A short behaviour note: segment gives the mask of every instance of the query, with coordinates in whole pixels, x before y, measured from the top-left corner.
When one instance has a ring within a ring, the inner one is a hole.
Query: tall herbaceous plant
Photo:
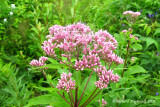
[[[60,65],[56,65],[62,68],[66,68],[70,71],[68,73],[66,72],[61,73],[60,79],[56,82],[59,83],[55,86],[50,82],[51,87],[59,89],[57,92],[69,105],[73,107],[84,106],[84,107],[90,103],[95,98],[96,98],[99,93],[102,94],[102,90],[108,86],[111,82],[115,83],[119,81],[120,77],[116,74],[113,73],[114,68],[118,65],[123,63],[123,60],[114,53],[114,51],[117,47],[117,42],[113,36],[106,31],[100,30],[96,32],[93,32],[89,27],[84,24],[80,23],[76,23],[78,24],[74,24],[66,26],[66,27],[58,25],[55,25],[49,28],[49,35],[46,36],[47,41],[46,39],[42,44],[42,48],[45,52],[45,56],[40,57],[39,60],[32,60],[30,64],[34,67],[38,67],[38,68],[42,73],[47,80],[47,73],[48,72],[44,71],[52,66],[46,66],[52,64],[46,64],[45,62],[49,63],[52,59],[56,60],[59,64]],[[85,94],[86,89],[89,83],[94,81],[90,81],[93,75],[94,75],[96,74],[96,79],[97,79],[94,83],[95,87],[91,93],[90,95]],[[81,74],[87,74],[86,72],[90,73],[90,76],[88,78],[84,88],[80,89],[81,85],[83,84],[80,79],[81,79],[81,76],[86,77],[88,76],[84,75]],[[80,90],[82,90],[79,96],[79,94],[78,94]],[[67,96],[64,96],[64,92],[65,92]],[[102,100],[101,98],[101,102],[102,104]],[[51,65],[55,66],[54,64]],[[62,65],[64,66],[59,66]],[[72,75],[75,74],[77,75]]]

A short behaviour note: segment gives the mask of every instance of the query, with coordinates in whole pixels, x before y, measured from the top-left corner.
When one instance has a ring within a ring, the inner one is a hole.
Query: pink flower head
[[[132,11],[126,11],[122,14],[125,15],[130,14],[134,14],[134,12]]]
[[[106,105],[107,103],[102,97],[102,107]],[[100,104],[100,99],[98,101]]]
[[[135,23],[135,22],[139,15],[140,17],[141,13],[140,12],[126,11],[122,14],[125,15],[128,21],[128,22],[132,22]]]
[[[68,94],[71,89],[75,89],[75,84],[76,86],[75,81],[74,79],[73,82],[71,76],[73,75],[70,73],[67,75],[66,73],[62,73],[64,74],[61,74],[61,79],[57,79],[59,80],[59,83],[58,83],[56,88],[60,89],[58,90],[62,90],[62,89],[67,91]]]
[[[110,80],[111,81],[115,83],[116,82],[118,82],[120,77],[116,74],[116,75],[113,74],[113,70],[108,70],[107,72],[106,67],[102,66],[100,66],[98,67],[95,69],[96,68],[93,69],[97,74],[99,78],[99,81],[95,82],[96,87],[98,87],[100,89],[106,88],[107,87],[107,83],[108,85]]]
[[[126,33],[127,31],[128,30],[123,30],[122,33]]]
[[[128,31],[132,31],[131,27],[130,29],[129,27]]]
[[[134,12],[132,15],[132,17],[137,17],[141,15],[141,13],[139,12]]]
[[[45,64],[45,61],[49,59],[48,58],[43,56],[39,58],[39,62],[38,60],[32,60],[30,63],[31,66],[39,67],[47,64]]]
[[[130,36],[129,34],[130,38],[134,38],[134,35],[130,34]]]
[[[131,61],[134,61],[134,57],[133,58],[132,56]]]
[[[98,54],[92,54],[90,53],[89,55],[85,56],[83,56],[83,59],[78,61],[75,61],[75,64],[76,70],[84,70],[84,68],[91,68],[101,64],[100,62],[100,58],[96,55]]]
[[[135,37],[136,40],[138,40],[138,37]]]
[[[139,12],[127,11],[126,11],[122,14],[125,15],[132,15],[132,17],[137,17],[142,14]]]

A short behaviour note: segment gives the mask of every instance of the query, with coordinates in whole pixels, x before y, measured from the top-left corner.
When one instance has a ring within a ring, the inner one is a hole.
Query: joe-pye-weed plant
[[[61,77],[55,85],[52,84],[57,80],[50,78],[50,83],[51,87],[59,89],[55,91],[59,94],[59,97],[63,98],[66,103],[72,107],[77,107],[79,106],[84,107],[86,106],[99,95],[101,96],[100,102],[102,106],[102,91],[112,82],[117,83],[120,77],[116,74],[113,73],[114,68],[118,65],[123,63],[123,60],[114,53],[114,51],[117,47],[117,42],[113,36],[106,31],[100,30],[94,33],[87,25],[81,23],[73,24],[65,27],[57,25],[52,26],[49,30],[49,35],[46,36],[47,40],[42,43],[42,48],[45,52],[45,56],[40,57],[39,60],[32,60],[30,64],[35,67],[37,67],[42,72],[43,76],[47,79],[49,78],[46,71],[47,68],[60,68],[64,70],[61,73],[60,71]],[[52,62],[52,64],[45,64],[45,62]],[[89,77],[82,74],[90,74]],[[90,91],[85,90],[88,88]],[[85,80],[82,82],[83,78]]]

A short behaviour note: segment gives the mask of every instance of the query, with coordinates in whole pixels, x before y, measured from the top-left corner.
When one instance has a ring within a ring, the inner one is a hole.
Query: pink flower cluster
[[[140,17],[141,13],[140,12],[126,11],[122,14],[125,15],[126,18],[128,22],[133,23],[135,23],[139,15]]]
[[[134,57],[133,58],[132,56],[131,61],[134,61]]]
[[[126,33],[127,31],[128,30],[123,30],[122,33]]]
[[[52,39],[47,40],[49,41],[45,41],[41,44],[43,44],[42,48],[45,52],[46,55],[55,56],[55,51],[53,50],[56,46],[56,42],[55,44],[52,43]]]
[[[117,42],[113,36],[111,35],[106,31],[99,30],[99,31],[94,34],[90,29],[89,27],[81,23],[76,23],[78,24],[69,25],[65,27],[59,26],[60,25],[55,25],[50,28],[49,29],[50,35],[47,36],[48,40],[46,41],[44,41],[42,48],[44,50],[46,55],[52,56],[56,56],[54,49],[59,48],[64,53],[60,56],[66,57],[69,59],[71,59],[71,57],[75,57],[77,59],[82,52],[83,54],[83,58],[84,59],[75,61],[75,63],[74,67],[78,70],[82,70],[85,68],[90,68],[100,64],[100,62],[99,64],[100,59],[110,63],[113,62],[119,64],[123,63],[123,60],[119,57],[113,52],[117,47]]]
[[[107,103],[102,97],[102,107],[106,105]],[[100,104],[100,99],[98,101]]]
[[[31,66],[39,67],[47,64],[45,64],[45,61],[49,59],[48,58],[43,56],[39,58],[39,62],[38,60],[32,60],[30,63]]]
[[[122,59],[115,54],[114,51],[117,47],[117,42],[113,36],[106,31],[100,30],[97,32],[93,33],[89,27],[84,24],[80,23],[75,24],[69,25],[65,27],[57,25],[55,25],[49,28],[49,32],[50,34],[46,36],[47,40],[42,43],[42,48],[45,52],[46,55],[54,58],[59,60],[61,64],[62,63],[65,64],[77,70],[83,70],[86,68],[94,68],[97,66],[101,66],[101,64],[100,60],[102,60],[110,66],[114,63],[117,65],[117,64],[121,64],[123,63],[123,59]],[[103,70],[103,75],[102,73],[98,74],[100,80],[95,83],[97,87],[101,88],[106,88],[109,81],[110,80],[114,82],[117,82],[119,78],[117,75],[114,75],[112,70],[106,71],[106,68],[102,70],[102,71],[97,68],[97,73],[102,72]],[[71,77],[71,73],[70,72],[68,76],[66,73],[63,73],[60,80],[59,78],[59,83],[57,86],[58,89],[65,89],[68,93],[70,89],[74,89],[75,83],[75,81],[72,81],[70,77]],[[57,52],[54,50],[58,49],[61,51],[61,55],[62,57],[66,57],[68,58],[64,61],[63,61],[57,57]],[[37,61],[32,61],[31,64],[32,65],[40,66],[41,65],[37,65]],[[71,61],[71,59],[76,59],[75,61]]]
[[[133,17],[137,17],[142,14],[139,12],[127,11],[126,11],[122,14],[125,15],[131,15]]]
[[[75,64],[76,70],[83,70],[85,68],[91,68],[101,64],[100,62],[100,58],[96,56],[98,55],[96,54],[91,54],[90,52],[90,54],[86,56],[84,54],[82,61],[81,60],[77,61],[76,59]]]
[[[61,90],[63,89],[67,91],[68,94],[69,92],[69,90],[74,89],[75,89],[75,84],[76,86],[75,81],[74,79],[73,82],[71,78],[72,74],[73,73],[69,73],[68,76],[66,73],[62,73],[64,74],[61,74],[61,79],[57,79],[59,80],[59,84],[58,82],[56,89],[57,87],[60,91]]]
[[[131,32],[133,30],[130,28],[127,30],[123,30],[122,33],[124,33],[126,36],[127,32]],[[138,40],[138,37],[133,36],[135,35],[130,34],[129,37],[131,38],[135,38],[133,39]]]
[[[111,81],[115,83],[116,82],[118,82],[120,77],[116,74],[116,75],[113,74],[113,70],[108,70],[107,72],[106,67],[102,66],[100,66],[98,67],[93,69],[97,74],[99,78],[99,81],[95,82],[96,87],[98,87],[100,89],[106,88],[107,87],[107,83],[108,85],[110,80]]]
[[[81,23],[77,23],[77,25],[73,24],[74,25],[69,25],[65,27],[59,26],[60,25],[55,25],[50,28],[49,29],[50,35],[47,36],[48,40],[49,41],[44,41],[42,48],[45,51],[46,55],[52,56],[55,55],[55,51],[52,51],[56,48],[58,48],[64,51],[66,55],[67,54],[74,54],[76,50],[77,47],[81,48],[83,46],[87,46],[92,40],[92,35],[88,33],[91,32],[91,31],[88,26],[85,25]]]
[[[135,40],[138,40],[138,37],[133,36],[135,35],[130,34],[130,36],[129,34],[130,38],[135,38]]]

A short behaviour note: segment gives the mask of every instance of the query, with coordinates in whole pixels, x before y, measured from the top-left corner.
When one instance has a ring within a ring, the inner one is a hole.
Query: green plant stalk
[[[60,21],[60,22],[62,26],[62,22],[61,11],[61,0],[59,0],[59,9]]]
[[[80,102],[83,95],[85,91],[85,89],[86,89],[90,79],[93,72],[94,71],[92,71],[88,79],[84,89],[79,100],[77,105],[79,105]]]
[[[73,22],[74,24],[75,14],[75,7],[74,5],[74,11],[73,18]]]

